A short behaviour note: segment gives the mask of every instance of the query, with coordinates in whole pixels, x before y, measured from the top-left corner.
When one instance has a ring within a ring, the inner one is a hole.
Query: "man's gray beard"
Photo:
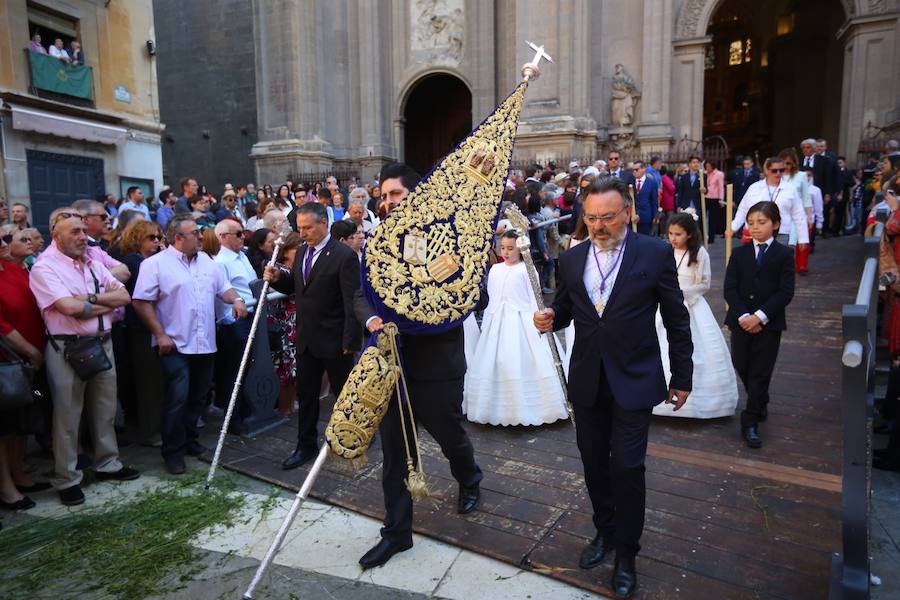
[[[627,228],[623,228],[621,233],[617,236],[611,236],[605,240],[599,240],[595,238],[591,238],[592,243],[601,251],[606,251],[613,250],[620,245],[627,235]]]

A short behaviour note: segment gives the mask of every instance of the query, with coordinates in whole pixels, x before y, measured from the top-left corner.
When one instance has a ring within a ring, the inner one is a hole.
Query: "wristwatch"
[[[96,304],[98,299],[96,294],[91,293],[87,297],[87,301],[91,303],[92,304]]]

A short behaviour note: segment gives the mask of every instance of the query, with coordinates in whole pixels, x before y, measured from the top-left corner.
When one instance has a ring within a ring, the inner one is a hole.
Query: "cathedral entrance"
[[[799,147],[800,140],[810,137],[823,137],[829,141],[829,148],[838,149],[843,70],[843,44],[836,39],[836,33],[846,19],[840,0],[760,0],[751,3],[740,0],[724,0],[713,13],[707,32],[713,39],[706,49],[704,87],[703,138],[721,134],[735,154],[748,154],[763,159],[788,146]]]
[[[472,98],[471,93],[463,81],[452,75],[440,73],[427,76],[418,81],[408,93],[403,113],[405,121],[404,126],[404,161],[423,176],[432,169],[435,163],[451,151],[472,130]]]

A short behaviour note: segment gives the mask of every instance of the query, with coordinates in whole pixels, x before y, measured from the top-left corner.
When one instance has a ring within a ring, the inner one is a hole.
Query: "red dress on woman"
[[[36,300],[29,287],[29,274],[21,264],[10,262],[1,262],[0,273],[0,335],[7,336],[14,330],[18,331],[27,341],[43,353],[45,349],[45,327]],[[28,416],[30,411],[30,406],[23,409],[13,409],[0,412],[0,435],[30,433],[28,429],[31,420]]]

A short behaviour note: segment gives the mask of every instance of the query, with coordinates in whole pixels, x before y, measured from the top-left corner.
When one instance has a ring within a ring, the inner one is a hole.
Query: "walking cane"
[[[700,178],[701,211],[701,215],[703,228],[703,244],[704,248],[708,248],[708,232],[709,228],[708,221],[708,216],[706,211],[707,205],[706,201],[705,182],[705,175],[702,164],[701,169],[699,174]]]
[[[242,597],[246,600],[251,600],[256,590],[282,544],[293,522],[306,499],[329,453],[329,446],[326,442],[321,448],[316,459],[293,502],[274,539],[269,547],[250,584]]]
[[[726,231],[730,233],[732,228],[733,190],[733,184],[728,184],[726,187]],[[730,260],[732,249],[733,235],[726,236],[726,241],[725,262],[727,267]]]
[[[634,187],[631,183],[628,186],[631,199],[632,203],[632,214],[635,215],[637,214],[637,208],[635,202],[635,198]],[[638,225],[632,216],[631,223],[633,232],[637,233]]]
[[[245,346],[242,358],[222,426],[217,445],[206,480],[205,489],[209,489],[219,462],[230,422],[239,393],[242,385],[246,367],[249,360],[251,350],[262,311],[263,304],[266,300],[267,293],[269,288],[269,282],[265,281],[263,285],[257,303],[248,339]],[[276,262],[281,249],[284,244],[286,235],[282,233],[275,242],[273,252],[267,266],[273,266]]]
[[[542,290],[537,271],[534,265],[530,252],[530,241],[528,236],[529,224],[527,219],[515,205],[506,210],[506,215],[512,225],[520,234],[517,240],[517,246],[522,256],[539,311],[544,312],[546,308],[543,298]],[[550,346],[551,354],[562,389],[566,410],[573,425],[575,427],[574,411],[567,394],[567,384],[564,370],[554,336],[551,332],[546,338]]]

